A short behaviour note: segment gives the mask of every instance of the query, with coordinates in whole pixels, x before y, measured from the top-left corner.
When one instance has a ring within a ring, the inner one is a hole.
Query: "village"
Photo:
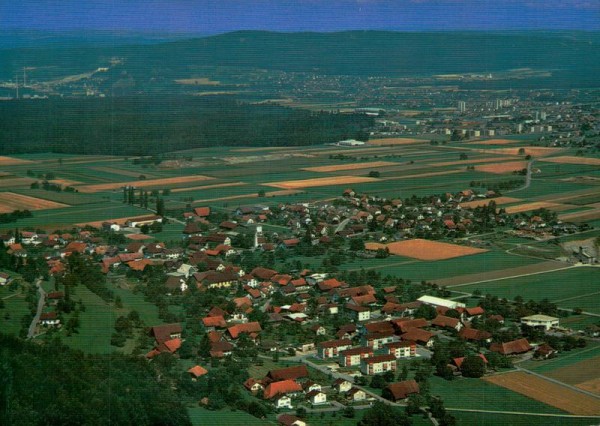
[[[77,321],[73,321],[74,289],[69,283],[82,265],[102,272],[100,280],[118,281],[139,290],[158,307],[163,324],[146,324],[143,333],[150,337],[134,351],[149,361],[166,356],[199,362],[186,369],[190,380],[195,382],[225,360],[291,365],[269,370],[265,375],[248,377],[242,384],[248,393],[282,415],[281,424],[303,425],[301,415],[310,410],[342,411],[348,415],[381,400],[411,406],[414,413],[426,412],[432,398],[428,378],[433,374],[449,380],[456,377],[484,377],[527,360],[557,357],[564,350],[585,347],[588,339],[597,339],[599,326],[591,327],[585,336],[560,325],[563,315],[553,303],[501,299],[487,295],[455,292],[431,282],[416,283],[374,272],[339,270],[344,262],[402,256],[434,260],[485,252],[486,243],[476,236],[499,227],[544,238],[579,231],[579,226],[558,221],[555,214],[542,210],[528,214],[509,215],[493,201],[501,195],[493,191],[479,193],[471,189],[429,197],[386,200],[346,190],[332,202],[265,205],[236,208],[229,216],[205,206],[186,211],[179,219],[154,215],[132,218],[122,223],[106,221],[98,228],[75,229],[70,232],[46,234],[18,230],[1,236],[8,254],[19,271],[33,282],[37,274],[54,279],[54,291],[41,294],[43,298],[29,331],[33,335],[77,332]],[[185,224],[180,242],[167,244],[143,238],[168,220],[182,220]],[[137,319],[119,317],[110,344],[122,348]],[[567,261],[594,264],[597,258],[580,249]],[[107,290],[82,283],[102,298],[115,302]],[[308,256],[323,259],[317,268],[298,260]],[[11,274],[1,273],[0,284],[11,286]],[[174,315],[168,306],[185,305],[183,313]],[[210,408],[209,394],[200,403]]]

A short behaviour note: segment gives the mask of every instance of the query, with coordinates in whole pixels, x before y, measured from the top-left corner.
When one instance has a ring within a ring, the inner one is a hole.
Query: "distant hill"
[[[553,77],[547,84],[582,87],[599,85],[596,74],[600,60],[600,33],[578,32],[515,32],[503,33],[471,32],[432,32],[428,33],[372,31],[352,31],[332,33],[281,33],[257,31],[240,31],[214,36],[156,44],[134,44],[127,46],[80,46],[73,48],[32,48],[0,50],[0,62],[10,66],[0,68],[0,78],[12,78],[17,70],[23,67],[47,67],[49,73],[59,69],[74,73],[89,71],[105,64],[110,57],[124,58],[124,64],[120,71],[135,79],[145,87],[153,81],[186,77],[199,67],[214,67],[221,66],[341,75],[368,76],[423,76],[454,73],[490,73],[520,68],[552,71]]]

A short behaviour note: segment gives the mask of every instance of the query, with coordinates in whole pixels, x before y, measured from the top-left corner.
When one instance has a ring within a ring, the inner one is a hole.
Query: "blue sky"
[[[209,0],[95,0],[0,0],[0,29],[13,28],[47,30],[91,29],[176,32],[217,33],[245,29],[257,29],[281,31],[334,31],[352,29],[439,30],[569,29],[600,30],[600,0]]]

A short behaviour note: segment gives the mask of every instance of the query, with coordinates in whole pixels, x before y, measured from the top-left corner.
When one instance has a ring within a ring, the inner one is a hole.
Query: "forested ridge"
[[[209,97],[203,98],[187,96],[158,97],[152,96],[131,96],[110,98],[58,99],[54,98],[34,101],[0,103],[0,137],[2,154],[49,152],[80,154],[125,155],[148,155],[178,150],[216,146],[296,146],[329,143],[348,138],[366,139],[365,129],[372,124],[372,118],[356,114],[337,114],[325,112],[312,112],[273,105],[253,105],[242,103],[227,97]]]
[[[161,383],[155,367],[144,359],[117,354],[105,355],[87,355],[69,348],[56,341],[41,345],[23,341],[17,338],[0,334],[0,423],[4,425],[137,425],[191,425],[185,406],[177,398],[168,381]]]

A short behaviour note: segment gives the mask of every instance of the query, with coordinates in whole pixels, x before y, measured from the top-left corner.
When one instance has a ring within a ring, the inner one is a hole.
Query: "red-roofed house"
[[[241,333],[246,333],[251,335],[258,333],[263,330],[262,329],[259,322],[250,322],[243,324],[237,324],[227,329],[228,332],[233,339],[237,339]]]
[[[389,371],[396,371],[396,356],[389,354],[387,355],[380,355],[361,359],[361,371],[363,374],[370,375],[382,373]]]
[[[401,400],[408,398],[412,394],[418,394],[420,390],[418,383],[414,380],[409,380],[405,381],[399,382],[389,384],[382,392],[382,396],[387,399],[395,402]]]
[[[204,368],[198,365],[194,366],[186,371],[191,375],[193,380],[194,380],[208,373],[208,371]]]
[[[362,359],[370,357],[374,355],[373,348],[367,347],[359,347],[345,350],[340,352],[338,361],[341,366],[346,367],[360,365]]]
[[[398,342],[394,342],[386,344],[385,347],[389,354],[393,355],[397,358],[408,358],[416,356],[416,343],[413,341],[400,341]]]
[[[503,355],[515,355],[527,352],[533,349],[529,342],[524,338],[504,343],[495,343],[491,344],[490,349],[491,351],[499,353]]]
[[[284,380],[268,384],[264,391],[263,396],[266,399],[272,399],[277,396],[282,395],[298,394],[302,392],[302,387],[295,380],[289,379],[291,380]]]

